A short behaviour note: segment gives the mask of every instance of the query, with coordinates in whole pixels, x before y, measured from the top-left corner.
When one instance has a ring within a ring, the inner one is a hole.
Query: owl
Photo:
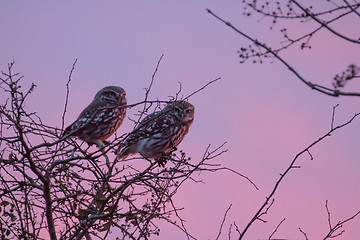
[[[66,128],[62,136],[65,137],[74,136],[86,142],[90,145],[95,144],[99,146],[103,146],[103,142],[113,134],[120,126],[126,114],[126,94],[123,88],[116,86],[107,86],[97,92],[93,100],[80,114],[76,121]]]
[[[128,136],[123,144],[119,148],[117,152],[118,154],[117,158],[119,159],[124,158],[131,154],[140,153],[145,159],[155,159],[160,165],[164,158],[164,157],[169,156],[171,152],[175,150],[189,130],[189,128],[194,119],[194,106],[188,102],[180,100],[178,101],[170,102],[160,111],[154,112],[143,119],[139,124]]]

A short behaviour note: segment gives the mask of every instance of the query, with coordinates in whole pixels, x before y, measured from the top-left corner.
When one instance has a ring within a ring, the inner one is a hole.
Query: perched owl
[[[126,114],[126,93],[121,87],[115,86],[107,86],[97,92],[93,100],[80,114],[76,121],[66,128],[62,136],[75,136],[85,141],[90,145],[92,144],[103,145],[103,141],[110,137],[120,126]]]
[[[143,119],[139,124],[128,136],[123,144],[119,148],[117,152],[118,154],[118,159],[127,157],[129,154],[139,153],[146,159],[156,159],[160,164],[164,156],[168,156],[171,152],[175,150],[189,130],[189,128],[194,119],[194,106],[186,101],[175,101],[169,103],[160,111],[154,112]]]

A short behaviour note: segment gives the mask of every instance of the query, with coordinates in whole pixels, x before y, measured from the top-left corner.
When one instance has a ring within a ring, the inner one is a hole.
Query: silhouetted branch
[[[299,227],[299,231],[302,233],[305,238],[305,240],[308,240],[307,234]]]
[[[134,128],[135,129],[145,113],[148,111],[152,104],[152,102],[148,102],[148,96],[151,90],[157,72],[162,59],[164,56],[164,54],[162,54],[159,59],[157,63],[156,67],[154,71],[148,88],[145,88],[145,98],[143,102],[143,107],[142,111],[140,111],[138,119],[135,123]],[[150,103],[149,107],[148,105],[147,107],[147,103]]]
[[[294,169],[295,164],[299,157],[303,155],[305,153],[309,152],[309,150],[328,137],[334,132],[348,125],[356,118],[360,115],[360,113],[356,113],[351,119],[346,122],[331,129],[326,133],[318,139],[309,145],[295,156],[295,157],[291,162],[290,164],[284,172],[280,174],[280,178],[278,179],[269,195],[267,195],[266,199],[264,202],[252,218],[245,227],[243,231],[242,231],[240,235],[239,240],[243,239],[244,236],[247,231],[256,220],[260,220],[265,221],[260,218],[264,213],[267,213],[267,210],[264,211],[268,205],[268,208],[271,207],[274,201],[274,196],[278,188],[283,181],[285,177],[290,171],[290,170]]]
[[[360,78],[360,68],[354,64],[350,64],[347,69],[343,72],[342,71],[341,75],[337,74],[336,75],[333,80],[334,80],[333,85],[335,89],[342,88],[345,86],[348,81],[353,79]]]
[[[218,77],[220,78],[217,78],[213,80],[212,80],[204,85],[204,86],[195,91],[183,99],[184,100],[188,100],[190,97],[203,90],[208,86],[211,84],[216,82],[220,80],[222,78]]]
[[[160,235],[157,221],[162,220],[177,227],[186,235],[187,239],[196,239],[186,230],[185,221],[180,215],[181,208],[176,207],[172,199],[184,182],[189,181],[199,182],[194,173],[219,171],[229,169],[213,161],[228,150],[223,148],[224,144],[212,149],[208,146],[201,160],[192,160],[182,151],[172,153],[165,167],[159,167],[156,161],[149,163],[141,157],[135,157],[119,161],[112,151],[123,142],[127,134],[117,137],[102,149],[92,147],[83,142],[67,137],[58,137],[62,134],[59,128],[45,125],[35,113],[28,113],[24,107],[25,101],[34,88],[34,83],[24,93],[20,91],[21,75],[12,73],[13,62],[7,72],[0,75],[0,89],[9,96],[0,106],[0,195],[1,199],[0,204],[0,226],[2,230],[2,239],[18,238],[29,239],[38,239],[46,235],[51,239],[102,239],[110,237],[114,227],[125,239],[147,239],[153,235]],[[75,67],[75,60],[67,84],[65,109],[62,116],[62,129],[67,106],[67,101],[72,73]],[[151,101],[146,97],[145,101],[125,106],[132,107],[143,104],[170,102],[161,100]],[[114,160],[111,167],[106,166],[105,154],[112,156]],[[156,70],[147,91],[148,95],[154,80]],[[179,225],[173,218],[181,221]]]
[[[356,44],[360,44],[360,41],[350,38],[334,30],[333,28],[329,27],[329,26],[328,22],[322,21],[315,16],[307,9],[306,9],[300,4],[295,0],[289,0],[293,3],[298,7],[308,16],[309,16],[315,21],[332,33],[337,36],[343,39]],[[349,13],[353,12],[353,9],[350,10]]]
[[[333,226],[332,225],[331,218],[331,214],[328,205],[328,200],[326,200],[325,206],[327,213],[328,219],[329,231],[327,234],[324,238],[324,240],[332,238],[335,238],[342,235],[345,231],[346,230],[341,230],[340,232],[340,229],[342,229],[344,224],[352,220],[357,217],[360,213],[360,211],[356,212],[355,214],[348,218],[342,221],[340,221]]]
[[[78,58],[77,60],[76,58],[73,64],[69,75],[68,80],[66,84],[66,92],[65,103],[63,112],[62,117],[62,123],[61,128],[63,131],[64,127],[64,124],[66,112],[67,111],[69,95],[70,91],[69,86],[72,79],[72,74],[75,68],[75,66],[77,62]]]
[[[218,240],[220,236],[222,231],[223,225],[226,219],[226,217],[228,213],[231,208],[232,204],[230,204],[224,215],[223,220],[222,220],[218,234],[216,238],[216,240]]]
[[[331,129],[335,128],[334,127],[335,116],[335,112],[336,108],[340,105],[338,104],[334,106],[333,109],[332,114],[331,125]],[[310,152],[309,154],[311,155]]]
[[[220,21],[224,23],[233,30],[253,43],[255,46],[265,50],[265,53],[256,53],[254,56],[260,57],[262,55],[268,56],[269,55],[273,56],[274,58],[278,60],[302,82],[312,89],[316,91],[320,92],[329,96],[337,97],[340,96],[360,96],[360,93],[354,92],[344,92],[337,89],[331,89],[311,82],[306,80],[298,71],[283,58],[279,56],[277,50],[274,50],[270,47],[263,43],[258,40],[251,37],[240,30],[227,21],[218,16],[209,9],[207,9],[208,13]],[[254,49],[250,51],[255,51]]]
[[[284,217],[279,223],[272,233],[271,234],[268,239],[269,240],[271,240],[273,236],[277,231],[281,225],[286,219]]]

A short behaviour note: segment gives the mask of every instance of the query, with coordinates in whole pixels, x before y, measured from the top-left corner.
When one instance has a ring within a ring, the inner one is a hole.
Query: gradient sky
[[[261,190],[256,190],[245,180],[229,172],[206,173],[196,177],[206,184],[187,182],[174,198],[176,206],[185,208],[180,214],[185,219],[188,231],[199,239],[215,239],[225,211],[232,204],[220,239],[226,239],[229,226],[235,221],[241,231],[255,213],[271,190],[279,176],[288,166],[295,155],[330,129],[332,109],[338,103],[334,124],[340,124],[350,119],[356,112],[360,112],[359,98],[344,97],[332,98],[313,91],[298,80],[279,62],[261,64],[240,63],[236,50],[250,43],[207,13],[206,7],[254,37],[271,44],[279,40],[281,25],[269,32],[270,20],[259,21],[260,17],[247,18],[242,15],[242,1],[149,1],[137,2],[113,1],[1,1],[0,27],[1,31],[0,58],[0,68],[5,71],[10,61],[15,60],[14,70],[24,75],[25,86],[34,81],[38,86],[27,105],[28,109],[38,112],[46,124],[60,127],[66,92],[66,84],[73,62],[78,59],[70,86],[70,97],[66,124],[70,124],[90,101],[98,90],[107,85],[119,85],[126,90],[129,104],[141,101],[144,97],[144,88],[148,86],[160,56],[164,54],[150,97],[152,99],[166,99],[178,91],[178,82],[182,82],[183,96],[188,95],[213,79],[221,76],[221,80],[192,97],[190,101],[196,108],[196,116],[189,133],[179,147],[196,161],[200,159],[207,145],[218,146],[224,142],[230,151],[213,161],[222,164],[250,177]],[[256,222],[246,235],[246,239],[267,239],[280,221],[287,218],[274,237],[293,239],[303,239],[299,227],[312,239],[322,239],[328,231],[325,201],[328,200],[334,223],[349,217],[360,209],[360,155],[359,140],[360,120],[356,119],[352,124],[335,133],[311,150],[314,160],[306,156],[299,159],[300,168],[290,172],[275,196],[275,204],[265,218],[268,223]],[[359,47],[334,37],[324,31],[312,40],[312,51],[300,51],[297,47],[282,55],[310,81],[330,87],[333,76],[342,71],[351,63],[359,64]],[[359,38],[358,18],[348,18],[335,25],[338,30]],[[343,227],[346,231],[340,239],[354,239],[360,235],[360,217]],[[184,235],[174,227],[163,225],[159,239],[185,239]],[[317,25],[302,26],[293,21],[289,30],[295,36]],[[345,90],[360,91],[360,81],[352,81]],[[132,127],[132,122],[125,122],[118,132],[129,132]],[[137,109],[127,111],[130,118]]]

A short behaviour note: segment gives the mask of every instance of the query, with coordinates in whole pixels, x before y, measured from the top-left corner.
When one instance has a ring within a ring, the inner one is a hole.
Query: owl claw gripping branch
[[[123,144],[122,143],[117,151],[117,158],[122,159],[132,154],[139,153],[145,158],[149,160],[152,159],[156,160],[160,166],[164,166],[167,159],[170,158],[171,153],[180,143],[188,132],[191,125],[194,119],[194,106],[188,102],[180,100],[179,101],[169,102],[162,110],[153,113],[144,118],[139,124],[128,136]]]

